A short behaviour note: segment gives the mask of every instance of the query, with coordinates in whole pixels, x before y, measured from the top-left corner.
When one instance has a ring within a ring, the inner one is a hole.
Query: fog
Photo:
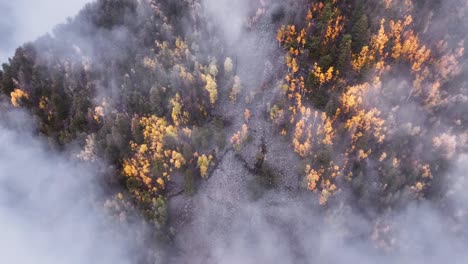
[[[101,191],[96,181],[96,168],[78,163],[48,149],[43,140],[32,135],[32,118],[25,113],[3,108],[0,120],[0,223],[2,229],[2,239],[0,239],[0,255],[3,263],[31,264],[80,263],[131,263],[127,254],[130,247],[125,242],[122,231],[114,225],[103,209]]]
[[[272,193],[265,195],[260,201],[235,203],[227,205],[218,203],[215,199],[198,200],[205,210],[199,210],[196,217],[194,233],[184,234],[183,238],[196,237],[197,243],[191,243],[188,259],[192,260],[196,263],[330,263],[334,264],[345,263],[439,263],[445,261],[452,263],[464,263],[468,256],[463,249],[467,246],[466,221],[467,207],[458,205],[455,213],[447,209],[465,200],[461,190],[452,192],[452,200],[443,209],[428,202],[424,202],[408,204],[406,209],[391,211],[381,216],[377,223],[369,220],[343,201],[338,205],[332,206],[325,212],[310,204],[310,197],[291,196],[286,193]],[[463,156],[457,163],[450,176],[465,182],[467,157]]]
[[[7,62],[8,58],[12,57],[16,48],[24,43],[28,41],[32,41],[44,34],[51,31],[55,25],[65,22],[68,17],[72,17],[77,14],[80,9],[83,8],[84,4],[92,0],[70,0],[66,1],[54,0],[20,0],[16,1],[0,0],[0,34],[3,38],[0,42],[0,63]]]
[[[260,86],[274,77],[264,73],[278,70],[284,61],[275,41],[275,31],[268,27],[251,31],[246,29],[248,15],[269,13],[268,3],[281,5],[280,1],[251,1],[203,0],[204,11],[218,29],[219,37],[227,44],[226,53],[235,60],[236,72],[248,92],[260,94],[253,103],[233,105],[222,101],[216,113],[233,123],[226,134],[229,138],[244,123],[243,112],[246,106],[254,113],[248,126],[253,130],[251,142],[240,154],[228,149],[223,155],[210,178],[202,183],[195,197],[180,195],[171,198],[169,212],[174,230],[174,254],[170,260],[155,263],[347,263],[405,263],[428,264],[444,262],[465,263],[468,255],[465,249],[468,245],[467,156],[466,143],[461,141],[466,132],[459,132],[455,148],[459,153],[444,176],[447,192],[433,200],[415,199],[401,207],[391,207],[383,212],[361,212],[345,190],[325,208],[317,204],[317,195],[301,190],[295,172],[302,163],[269,122],[264,119],[265,110],[276,94],[271,89],[264,93]],[[0,119],[0,225],[4,230],[0,244],[0,253],[6,262],[22,264],[29,263],[134,263],[128,249],[134,246],[124,237],[127,232],[112,224],[102,207],[103,194],[96,179],[98,174],[95,167],[79,163],[49,149],[45,144],[46,140],[32,135],[34,130],[33,119],[23,112],[7,110]],[[28,3],[24,0],[14,3],[1,0],[0,6],[8,15],[0,18],[0,34],[12,37],[0,44],[0,61],[12,55],[15,47],[52,29],[55,24],[76,13],[86,1],[53,1]],[[269,152],[265,162],[281,177],[278,189],[264,190],[252,183],[256,175],[246,168],[253,159],[259,146],[265,140]],[[420,126],[422,131],[430,131],[432,127],[425,127],[428,117],[420,115],[410,103],[398,110],[399,122],[406,122]],[[398,75],[391,82],[382,84],[383,87],[394,87],[396,83],[405,83],[392,90],[391,98],[379,98],[380,110],[391,111],[390,100],[397,96],[406,97],[410,87]],[[429,133],[414,141],[418,144],[431,143],[433,134]],[[97,40],[84,38],[78,46],[94,46]],[[99,61],[93,61],[93,68],[104,68]],[[130,47],[132,43],[124,36],[119,38]],[[106,52],[102,50],[96,49],[92,53],[99,54]],[[119,55],[107,51],[110,57]],[[397,92],[400,88],[404,96]]]

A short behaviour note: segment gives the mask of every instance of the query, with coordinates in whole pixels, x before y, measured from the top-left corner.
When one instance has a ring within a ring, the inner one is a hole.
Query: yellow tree
[[[188,112],[182,110],[183,106],[180,95],[181,94],[177,93],[174,98],[173,97],[170,101],[172,108],[171,116],[174,123],[177,127],[187,122],[189,118],[189,116]]]
[[[389,39],[385,32],[385,19],[382,19],[381,22],[380,28],[377,34],[373,37],[371,42],[372,44],[372,48],[382,56],[384,56],[384,50]]]
[[[320,68],[316,62],[312,70],[312,73],[318,81],[320,86],[321,86],[329,82],[333,79],[334,68],[333,66],[328,69],[327,71],[323,71],[321,67]]]
[[[206,91],[208,91],[210,99],[210,103],[214,106],[216,102],[218,97],[217,85],[216,82],[210,74],[206,74],[208,75],[203,75],[203,79],[204,79],[206,83],[205,88]]]
[[[130,178],[137,178],[141,180],[149,190],[156,192],[160,189],[164,189],[166,180],[168,182],[170,173],[175,169],[180,169],[186,162],[182,154],[175,150],[168,149],[164,144],[166,138],[171,137],[177,137],[178,131],[177,127],[171,125],[163,118],[152,115],[152,116],[140,118],[139,122],[143,129],[143,137],[144,139],[142,144],[138,144],[134,142],[129,143],[132,151],[132,155],[123,161],[123,174]]]
[[[13,92],[10,93],[11,98],[11,102],[14,107],[19,107],[20,105],[21,100],[28,99],[29,99],[29,95],[27,93],[20,89],[16,88]]]
[[[212,155],[201,155],[200,157],[199,155],[197,162],[197,166],[199,167],[201,176],[204,178],[207,176],[208,169],[212,160]]]
[[[243,124],[241,130],[235,133],[230,140],[236,150],[240,150],[242,146],[243,143],[247,140],[248,134],[248,128],[247,124]]]

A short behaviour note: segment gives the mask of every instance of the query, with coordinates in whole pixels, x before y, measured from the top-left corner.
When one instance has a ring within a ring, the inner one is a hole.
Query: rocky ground
[[[249,138],[238,152],[228,143],[228,147],[217,155],[217,163],[209,178],[203,181],[194,196],[188,196],[181,192],[175,191],[169,202],[169,208],[171,223],[175,231],[175,243],[181,252],[177,257],[176,263],[218,263],[217,248],[224,248],[235,239],[229,239],[237,234],[238,229],[238,222],[245,222],[252,228],[266,219],[276,219],[279,225],[283,220],[276,217],[279,204],[292,202],[301,195],[298,191],[301,187],[303,172],[290,164],[299,164],[298,156],[293,152],[288,138],[281,135],[268,119],[270,105],[263,102],[270,102],[278,94],[277,81],[274,76],[269,75],[272,66],[270,59],[283,60],[274,56],[277,46],[262,47],[262,38],[272,37],[258,35],[254,38],[245,38],[233,49],[235,54],[243,54],[236,57],[237,67],[242,70],[236,73],[242,79],[243,91],[236,104],[229,102],[227,95],[220,95],[219,109],[215,112],[221,113],[223,119],[229,121],[230,126],[225,128],[228,141],[232,135],[238,131],[246,121],[244,117],[244,109],[249,109],[252,115],[247,123],[249,130]],[[285,192],[285,196],[269,196],[271,190]],[[259,167],[258,160],[259,153],[264,153],[264,162]],[[185,256],[197,256],[197,259],[185,260]],[[183,182],[179,181],[179,189],[183,190]],[[260,74],[257,69],[265,69]],[[223,91],[229,90],[224,86]],[[263,203],[258,207],[256,203]]]

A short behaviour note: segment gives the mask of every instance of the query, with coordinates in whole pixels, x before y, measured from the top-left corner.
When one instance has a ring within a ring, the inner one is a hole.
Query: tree
[[[359,52],[362,48],[364,46],[369,42],[370,34],[369,28],[368,19],[367,15],[363,14],[359,19],[353,26],[351,32],[353,42],[352,43],[352,48],[355,53]]]
[[[150,91],[150,101],[151,109],[152,113],[159,116],[163,114],[164,110],[163,105],[164,96],[163,98],[163,89],[156,86],[153,86]]]
[[[226,74],[231,74],[233,70],[233,63],[231,58],[229,57],[228,56],[225,60],[224,65],[224,70]]]
[[[202,155],[198,157],[197,164],[200,170],[200,174],[204,179],[207,175],[208,169],[212,160],[213,157],[210,155]]]
[[[340,43],[339,48],[339,53],[338,58],[337,67],[343,71],[346,71],[349,67],[350,63],[349,63],[352,57],[352,36],[349,34],[345,34],[347,35],[344,35]]]
[[[15,89],[14,91],[10,93],[11,98],[11,102],[14,107],[20,107],[20,102],[23,100],[29,99],[29,95],[25,92],[20,89]]]
[[[217,86],[216,82],[210,74],[204,76],[204,79],[206,83],[205,88],[206,91],[208,91],[211,105],[214,106],[217,100],[218,96]]]
[[[7,94],[11,93],[14,90],[13,75],[12,67],[8,64],[6,64],[6,63],[2,65],[3,70],[1,76],[1,89],[2,93]]]

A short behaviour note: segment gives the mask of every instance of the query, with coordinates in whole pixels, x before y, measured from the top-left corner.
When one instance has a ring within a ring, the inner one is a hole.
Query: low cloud
[[[26,0],[11,1],[5,0],[0,0],[0,10],[2,10],[0,18],[0,34],[2,37],[2,41],[0,41],[0,63],[5,62],[14,55],[14,52],[17,47],[28,41],[32,41],[44,34],[51,31],[55,25],[65,22],[67,17],[71,17],[77,14],[79,10],[83,7],[85,3],[91,2],[91,0],[70,0],[66,1],[54,0],[44,0],[40,1]]]
[[[105,214],[99,198],[101,193],[96,182],[96,174],[94,168],[70,160],[47,149],[41,140],[31,134],[31,119],[26,113],[2,110],[0,121],[0,225],[2,229],[2,239],[0,239],[0,254],[3,263],[27,264],[31,263],[46,264],[65,263],[69,264],[96,263],[113,263],[122,264],[131,263],[127,255],[129,247],[122,235],[123,233]]]

